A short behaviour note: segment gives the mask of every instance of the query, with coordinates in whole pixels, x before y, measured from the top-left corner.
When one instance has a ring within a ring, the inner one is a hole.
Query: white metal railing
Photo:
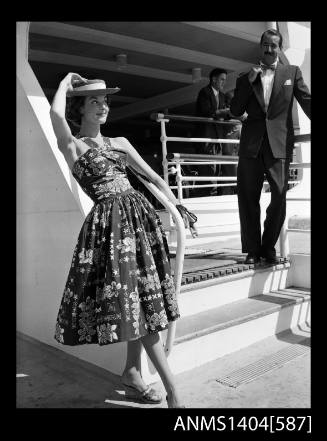
[[[172,217],[175,223],[175,227],[177,235],[177,242],[174,275],[174,280],[176,295],[178,297],[180,293],[182,276],[185,248],[185,229],[183,220],[180,214],[176,208],[162,192],[152,183],[147,181],[138,175],[139,179],[147,188],[159,201],[168,211]],[[171,321],[168,326],[168,331],[165,344],[165,351],[167,358],[172,350],[176,329],[176,321]]]
[[[203,143],[205,142],[227,144],[239,144],[239,139],[219,138],[205,138],[185,137],[167,136],[165,124],[171,120],[178,121],[201,123],[205,122],[225,126],[233,126],[242,124],[239,120],[217,121],[212,118],[194,117],[183,115],[169,115],[161,113],[151,114],[151,118],[160,123],[161,127],[162,159],[164,181],[165,180],[169,186],[169,174],[176,174],[176,181],[177,185],[170,185],[170,189],[177,189],[177,198],[181,204],[183,200],[183,190],[189,189],[231,186],[236,186],[236,176],[186,176],[182,171],[182,166],[197,165],[220,165],[233,164],[237,165],[238,161],[238,156],[217,155],[168,153],[167,148],[167,142],[182,142]],[[297,169],[310,167],[310,164],[293,162],[289,165],[291,169]],[[297,142],[305,142],[305,135],[297,135],[301,137]],[[293,185],[298,184],[298,180],[290,180],[288,184]],[[195,182],[207,182],[210,181],[210,184],[195,185]],[[183,183],[189,183],[191,180],[192,184],[186,185]]]
[[[288,232],[298,233],[304,233],[306,234],[311,233],[311,229],[303,228],[289,228],[289,217],[287,214],[282,227],[279,238],[280,248],[280,255],[287,258],[290,253],[289,240]],[[287,202],[296,202],[300,201],[305,202],[311,202],[311,196],[294,195],[294,193],[289,193],[287,196]],[[295,136],[295,144],[303,144],[311,142],[311,134],[301,134]],[[296,168],[310,168],[312,163],[306,162],[306,163],[302,162],[304,163],[296,164]]]
[[[239,139],[217,139],[205,138],[183,137],[171,137],[166,135],[166,125],[170,120],[200,123],[203,122],[229,126],[242,123],[239,120],[217,121],[212,118],[193,117],[182,115],[170,115],[162,113],[151,114],[151,118],[160,123],[161,127],[162,159],[164,180],[169,184],[169,167],[172,167],[171,172],[176,174],[176,181],[177,185],[170,186],[171,189],[177,189],[177,198],[181,204],[183,200],[183,190],[190,188],[199,188],[223,186],[236,186],[237,176],[186,176],[182,174],[182,166],[186,165],[233,164],[237,165],[238,161],[238,156],[191,154],[172,153],[168,155],[167,146],[167,142],[171,141],[178,142],[197,142],[201,143],[205,142],[216,143],[239,143]],[[287,257],[289,253],[288,232],[300,232],[307,233],[311,231],[307,229],[292,229],[287,227],[288,221],[288,217],[285,221],[280,234],[280,252],[282,257]],[[301,134],[295,136],[294,144],[300,145],[311,141],[311,134]],[[311,167],[311,162],[292,162],[289,169],[305,169]],[[286,199],[289,201],[310,201],[311,197],[293,197],[291,196]],[[193,183],[203,181],[217,181],[217,184],[196,185]],[[289,184],[297,184],[302,181],[296,180],[290,180]],[[184,182],[194,182],[188,185],[183,185]],[[228,180],[228,184],[223,182]]]
[[[238,144],[240,140],[236,139],[231,139],[219,138],[215,139],[209,138],[183,137],[167,136],[165,124],[171,120],[178,121],[203,123],[203,122],[226,126],[233,126],[236,124],[241,124],[240,120],[220,121],[214,120],[213,118],[193,117],[182,115],[168,115],[161,113],[151,114],[151,118],[160,123],[161,129],[162,157],[163,173],[164,179],[169,186],[169,166],[175,164],[177,177],[176,175],[179,202],[182,203],[183,195],[182,190],[188,186],[183,186],[183,182],[188,181],[232,181],[235,179],[222,179],[222,177],[206,177],[208,178],[191,176],[191,177],[182,176],[181,165],[196,165],[190,163],[185,157],[183,161],[177,159],[169,162],[167,155],[167,142],[192,142],[200,143],[209,142],[213,143]],[[225,155],[223,160],[219,158],[223,155],[193,155],[195,161],[198,165],[213,164],[224,164],[227,158]],[[220,184],[209,184],[205,185],[197,186],[202,188],[211,187],[216,187]],[[197,162],[201,156],[207,156],[208,163],[203,161]],[[227,164],[231,164],[230,160]],[[177,188],[173,186],[170,186],[172,188]],[[192,184],[192,188],[195,188]],[[235,157],[230,157],[234,159]]]

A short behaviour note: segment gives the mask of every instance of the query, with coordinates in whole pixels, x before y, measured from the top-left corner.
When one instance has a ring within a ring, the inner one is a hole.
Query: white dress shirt
[[[275,74],[275,70],[268,69],[263,71],[261,74],[261,83],[262,83],[264,99],[266,109],[267,111],[268,107],[270,99],[273,86],[274,78]],[[273,64],[276,68],[278,59]],[[264,64],[262,63],[260,62],[260,64]]]
[[[216,89],[212,87],[213,92],[215,96],[217,104],[217,111],[219,107],[219,93]]]

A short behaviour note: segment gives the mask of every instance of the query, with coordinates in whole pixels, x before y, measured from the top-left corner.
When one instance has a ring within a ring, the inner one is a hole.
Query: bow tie
[[[260,67],[261,67],[263,71],[268,70],[272,70],[272,71],[276,70],[276,66],[274,65],[269,65],[261,64]]]

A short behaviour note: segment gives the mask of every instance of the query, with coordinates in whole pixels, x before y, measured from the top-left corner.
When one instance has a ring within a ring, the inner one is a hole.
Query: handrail
[[[167,120],[181,121],[190,122],[200,122],[212,123],[220,125],[229,125],[242,124],[241,120],[236,119],[224,120],[217,120],[213,118],[201,117],[183,115],[179,115],[162,113],[152,113],[150,116],[151,119],[156,121]]]
[[[174,275],[174,279],[176,295],[178,297],[180,293],[182,276],[186,236],[185,231],[184,223],[182,218],[178,211],[172,203],[153,183],[147,181],[138,175],[140,180],[168,211],[172,216],[176,225],[177,241]],[[176,330],[176,321],[169,322],[167,336],[164,348],[167,358],[171,352],[173,346]]]
[[[167,141],[201,143],[205,142],[216,143],[227,143],[239,144],[240,140],[231,138],[225,139],[200,138],[186,137],[167,136],[165,124],[171,121],[179,121],[199,123],[209,123],[221,125],[242,125],[241,120],[231,120],[223,121],[210,118],[162,113],[152,113],[150,118],[159,122],[161,127],[162,161],[164,175],[164,179],[169,186],[169,174],[168,166],[172,166],[170,170],[176,175],[177,186],[170,186],[170,188],[177,189],[179,203],[183,200],[183,188],[189,188],[225,186],[228,184],[216,184],[194,185],[196,181],[205,181],[218,182],[229,181],[228,185],[235,185],[236,176],[215,177],[211,176],[203,177],[182,175],[182,171],[181,166],[186,165],[223,164],[233,164],[237,165],[238,160],[238,156],[213,155],[198,154],[170,153],[167,152]],[[284,222],[280,235],[280,241],[281,255],[285,257],[288,253],[287,248],[287,239],[286,234],[288,230]],[[294,136],[294,144],[306,143],[311,141],[311,134],[299,134]],[[311,162],[301,162],[303,163],[292,162],[289,169],[305,169],[311,166]],[[192,181],[193,185],[182,185],[187,181]],[[307,200],[307,198],[300,197],[295,200]],[[288,181],[292,184],[300,181]]]
[[[202,160],[207,161],[207,160],[211,162],[210,160],[219,160],[221,159],[225,161],[225,160],[229,160],[232,162],[236,162],[238,161],[238,157],[234,156],[222,155],[216,155],[200,154],[178,153],[168,153],[167,155],[167,159],[170,160],[174,159],[179,160],[191,160],[193,159],[197,161],[201,161]]]
[[[311,140],[311,133],[307,133],[309,134],[298,134],[294,136],[294,143],[303,143],[310,142]]]

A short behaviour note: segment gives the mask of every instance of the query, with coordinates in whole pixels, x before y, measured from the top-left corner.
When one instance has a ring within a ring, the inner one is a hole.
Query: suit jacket
[[[267,112],[265,108],[261,78],[259,74],[255,80],[251,85],[247,73],[242,75],[237,79],[235,92],[230,107],[231,113],[237,117],[247,112],[248,116],[243,125],[241,134],[239,154],[240,157],[256,157],[260,148],[264,134],[267,133],[272,152],[275,158],[291,158],[294,145],[294,133],[292,115],[292,108],[294,97],[296,98],[303,110],[310,119],[311,115],[311,95],[307,87],[304,82],[301,71],[298,66],[290,65],[283,65],[278,62],[276,68],[272,91]]]
[[[196,103],[196,116],[217,119],[216,111],[217,109],[217,102],[213,91],[211,86],[208,85],[201,89],[198,95]],[[218,138],[223,137],[224,133],[223,127],[216,124],[208,123],[198,123],[198,127],[197,131],[199,137]],[[219,104],[218,108],[223,109],[227,107],[229,103],[225,94],[219,91]]]

